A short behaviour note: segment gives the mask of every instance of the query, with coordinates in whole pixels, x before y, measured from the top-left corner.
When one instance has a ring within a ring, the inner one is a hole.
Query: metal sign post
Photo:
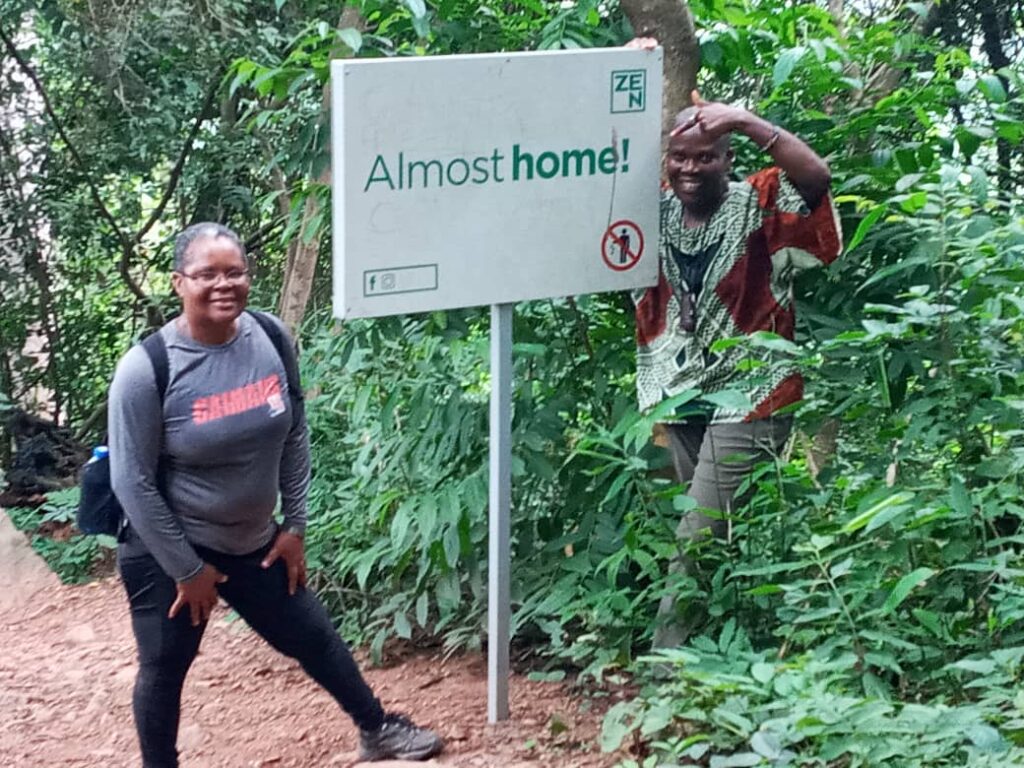
[[[510,583],[511,429],[512,407],[511,397],[513,372],[512,343],[513,304],[497,304],[491,306],[491,367],[489,485],[488,651],[488,722],[493,723],[509,718]]]

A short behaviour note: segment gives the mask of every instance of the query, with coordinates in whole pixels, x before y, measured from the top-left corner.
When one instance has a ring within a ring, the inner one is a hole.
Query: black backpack
[[[77,512],[77,526],[82,533],[93,535],[107,535],[121,538],[127,523],[123,510],[111,487],[109,454],[93,457],[83,468],[80,481],[80,497]],[[286,372],[288,388],[293,406],[294,418],[299,418],[304,411],[304,403],[295,351],[287,348],[285,337],[277,323],[267,313],[247,311],[268,336],[282,361]],[[166,346],[162,334],[158,329],[142,340],[141,345],[149,357],[153,366],[157,391],[162,406],[169,380],[169,365]],[[157,485],[161,487],[161,472],[158,466]]]

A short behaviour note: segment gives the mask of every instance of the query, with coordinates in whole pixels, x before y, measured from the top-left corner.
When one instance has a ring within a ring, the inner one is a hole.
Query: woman
[[[307,590],[303,543],[310,472],[309,440],[304,412],[289,397],[285,362],[253,314],[244,313],[251,279],[243,246],[236,234],[221,225],[206,223],[187,228],[175,241],[173,286],[182,303],[183,314],[160,329],[167,350],[168,378],[161,398],[150,356],[137,344],[120,361],[110,390],[109,441],[112,485],[129,523],[118,552],[119,569],[128,595],[140,662],[132,703],[145,768],[173,768],[179,764],[176,746],[182,686],[218,597],[223,597],[252,628],[279,651],[298,660],[306,672],[336,699],[360,729],[361,759],[425,759],[442,751],[441,738],[398,715],[384,713],[318,599]],[[280,495],[283,523],[279,526],[272,517]]]

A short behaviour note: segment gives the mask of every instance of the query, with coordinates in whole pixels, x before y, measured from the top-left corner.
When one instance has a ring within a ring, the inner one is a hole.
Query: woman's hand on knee
[[[187,605],[190,611],[192,625],[197,626],[207,621],[217,603],[219,596],[216,586],[227,581],[228,577],[209,564],[204,564],[203,568],[193,577],[177,584],[177,596],[168,613],[168,617],[172,619]]]

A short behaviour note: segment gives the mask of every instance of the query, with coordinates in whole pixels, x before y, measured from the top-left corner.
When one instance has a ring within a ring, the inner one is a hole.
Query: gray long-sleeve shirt
[[[132,346],[119,363],[110,389],[108,425],[112,485],[132,528],[166,573],[179,582],[198,574],[203,564],[193,544],[229,554],[247,554],[267,544],[275,533],[273,515],[279,495],[286,528],[300,532],[305,528],[310,469],[308,429],[305,418],[294,418],[284,365],[270,339],[249,314],[241,314],[237,336],[223,345],[203,345],[180,332],[173,321],[160,330],[166,343],[169,367],[168,385],[161,412],[153,367],[141,345]],[[157,487],[157,466],[162,453],[164,470],[163,495]]]

